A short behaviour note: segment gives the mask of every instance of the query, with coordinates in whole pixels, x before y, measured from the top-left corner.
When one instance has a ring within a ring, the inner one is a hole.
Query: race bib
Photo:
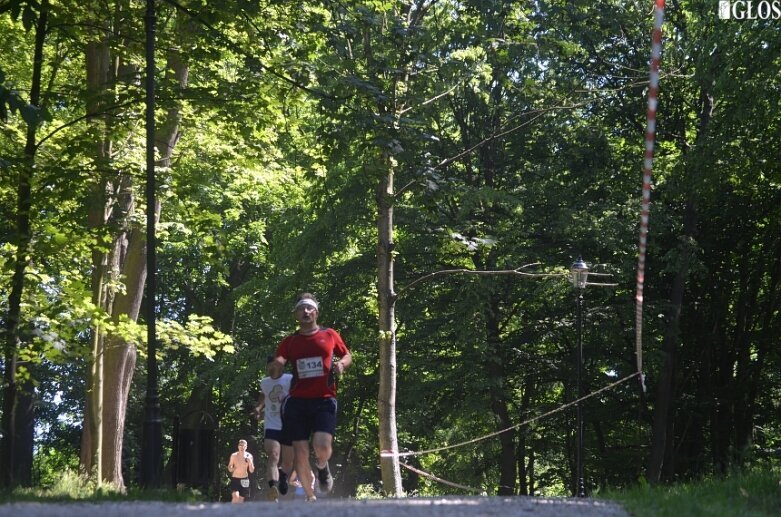
[[[240,483],[243,488],[248,488],[250,485],[250,480],[247,478],[240,480]]]
[[[322,357],[310,357],[306,358],[298,359],[296,365],[297,365],[298,377],[302,379],[324,376],[323,361]]]

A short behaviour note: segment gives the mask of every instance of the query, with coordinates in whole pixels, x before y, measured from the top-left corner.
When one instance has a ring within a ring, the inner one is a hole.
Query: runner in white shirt
[[[280,494],[285,495],[288,491],[288,476],[292,470],[293,458],[292,442],[284,435],[282,423],[282,406],[289,393],[292,377],[290,373],[284,373],[275,379],[270,376],[264,377],[260,383],[261,392],[254,412],[258,418],[264,421],[264,448],[267,455],[266,475],[269,485],[266,498],[271,501],[278,501]],[[274,360],[274,356],[268,356],[267,366]]]

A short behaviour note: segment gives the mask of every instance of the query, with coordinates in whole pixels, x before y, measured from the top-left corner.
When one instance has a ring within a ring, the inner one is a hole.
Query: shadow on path
[[[590,516],[628,517],[628,513],[615,503],[592,499],[521,497],[428,497],[422,498],[357,500],[353,499],[322,499],[310,504],[302,501],[262,502],[249,502],[239,505],[227,503],[172,503],[158,502],[48,503],[20,502],[0,505],[0,516],[50,517],[134,517],[138,516],[151,517],[207,516],[243,517],[261,514],[265,517],[297,517],[301,516],[334,517],[357,516],[391,517],[408,516],[430,517],[515,516],[543,516],[547,517]]]

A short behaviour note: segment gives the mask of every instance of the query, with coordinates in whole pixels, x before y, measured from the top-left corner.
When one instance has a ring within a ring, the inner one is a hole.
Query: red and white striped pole
[[[642,370],[642,330],[643,298],[650,203],[651,183],[656,127],[657,100],[659,85],[659,73],[662,43],[662,30],[665,0],[655,0],[655,17],[652,38],[652,48],[650,66],[650,74],[647,115],[647,127],[645,135],[645,149],[643,169],[642,199],[636,293],[636,349],[637,371],[640,375],[642,387],[645,392],[645,380]]]

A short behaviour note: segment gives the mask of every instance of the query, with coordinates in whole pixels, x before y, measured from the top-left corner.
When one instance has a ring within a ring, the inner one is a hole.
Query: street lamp
[[[585,491],[583,471],[583,417],[581,397],[583,396],[582,391],[582,370],[583,360],[582,337],[582,318],[583,290],[586,288],[589,271],[588,267],[581,257],[571,265],[570,271],[570,279],[577,292],[576,305],[577,303],[577,346],[578,350],[577,359],[577,394],[578,398],[577,407],[577,474],[578,480],[577,493],[577,497],[585,497]]]
[[[146,23],[146,146],[147,181],[146,186],[147,218],[147,272],[146,285],[148,353],[147,358],[147,366],[148,370],[143,431],[141,478],[143,487],[152,489],[160,487],[162,467],[162,428],[159,402],[156,354],[157,341],[155,324],[156,320],[156,254],[155,221],[156,204],[155,193],[155,152],[154,91],[155,85],[154,74],[155,66],[154,55],[156,20],[155,9],[155,0],[147,0]]]

